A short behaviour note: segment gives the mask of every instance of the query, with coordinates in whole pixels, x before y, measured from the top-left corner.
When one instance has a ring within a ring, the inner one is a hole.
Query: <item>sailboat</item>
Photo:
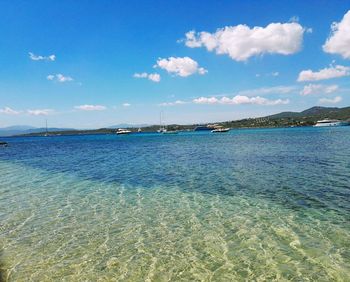
[[[168,130],[164,127],[166,126],[162,126],[162,112],[160,112],[160,127],[158,131],[157,131],[158,133],[167,134],[176,134],[179,132],[176,130]]]
[[[46,120],[46,128],[45,126],[46,130],[44,135],[45,137],[49,136],[48,132],[47,119]]]
[[[159,133],[163,133],[167,131],[165,127],[163,126],[162,125],[162,110],[160,113],[160,118],[159,129],[156,131]]]

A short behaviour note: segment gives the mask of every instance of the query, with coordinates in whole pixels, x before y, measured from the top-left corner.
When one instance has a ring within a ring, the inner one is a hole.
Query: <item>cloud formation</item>
[[[74,108],[78,110],[87,111],[101,111],[106,110],[106,107],[101,105],[92,105],[84,104],[86,105],[75,106]]]
[[[160,106],[173,106],[186,104],[189,103],[181,100],[178,100],[174,102],[165,102],[158,105]]]
[[[38,61],[42,60],[49,61],[55,61],[56,57],[54,54],[47,56],[36,55],[31,52],[29,52],[29,58],[34,61]]]
[[[331,34],[329,38],[328,38],[323,46],[323,50],[328,53],[341,55],[344,59],[350,59],[350,9],[344,16],[342,20],[338,23],[334,21],[331,26]]]
[[[209,51],[214,51],[218,54],[226,54],[236,61],[245,61],[251,57],[266,54],[266,53],[273,54],[289,55],[297,52],[301,49],[303,40],[303,34],[310,31],[306,30],[298,22],[292,22],[288,23],[272,23],[264,27],[256,27],[250,28],[249,26],[242,24],[235,26],[225,26],[227,27],[217,29],[215,33],[211,33],[204,31],[198,33],[193,30],[186,33],[185,45],[191,48],[205,47]]]
[[[339,89],[338,85],[331,85],[313,84],[308,84],[310,85],[305,85],[303,89],[301,90],[300,95],[304,96],[308,95],[317,94],[330,94],[335,92]]]
[[[284,100],[280,99],[272,100],[268,99],[258,96],[254,97],[250,97],[241,95],[237,95],[232,98],[226,97],[219,98],[213,97],[200,97],[193,100],[193,103],[198,104],[218,104],[235,105],[246,104],[267,105],[272,105],[289,104],[290,101],[287,99]]]
[[[146,78],[154,82],[160,82],[161,78],[159,74],[157,73],[153,73],[149,74],[145,72],[141,73],[135,73],[133,76],[133,77],[138,78]]]
[[[17,111],[9,107],[4,107],[6,108],[0,109],[0,113],[10,115],[16,115],[20,114],[20,111]]]
[[[66,82],[70,82],[74,80],[73,78],[69,76],[65,76],[61,74],[57,74],[53,75],[51,74],[47,76],[47,79],[51,81],[54,81],[62,83]]]
[[[204,75],[208,71],[202,67],[199,67],[198,63],[194,60],[188,57],[168,57],[170,58],[166,59],[159,58],[155,67],[158,67],[165,70],[169,73],[171,73],[181,77],[186,77],[197,73],[201,75]]]
[[[123,103],[122,106],[125,107],[130,107],[132,105],[129,103]]]
[[[296,90],[296,87],[292,86],[276,86],[272,87],[265,87],[254,89],[243,90],[238,92],[238,95],[249,96],[255,96],[273,94],[287,94],[292,92]]]
[[[319,99],[319,103],[324,104],[334,104],[338,103],[342,101],[342,97],[338,96],[334,97],[336,98],[331,99],[327,98],[323,98]]]
[[[350,67],[343,66],[339,65],[334,66],[330,64],[330,67],[322,69],[318,71],[314,72],[310,69],[301,71],[299,74],[297,81],[301,82],[304,81],[313,81],[324,80],[328,79],[341,77],[348,76],[350,75]]]
[[[53,112],[53,110],[51,109],[37,109],[35,110],[27,110],[27,113],[30,115],[39,116],[44,115],[42,116],[46,116]]]

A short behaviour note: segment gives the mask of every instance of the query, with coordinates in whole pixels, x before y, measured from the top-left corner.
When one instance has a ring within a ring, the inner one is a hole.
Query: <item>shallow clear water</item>
[[[54,280],[77,281],[291,281],[350,281],[350,127],[337,128],[306,128],[247,130],[234,130],[227,134],[189,133],[174,135],[141,134],[125,136],[110,135],[37,138],[6,138],[11,145],[0,149],[0,264],[3,278],[10,281],[47,281]]]

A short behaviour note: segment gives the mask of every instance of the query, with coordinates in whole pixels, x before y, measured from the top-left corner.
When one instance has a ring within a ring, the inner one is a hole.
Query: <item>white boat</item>
[[[178,131],[176,130],[166,130],[161,132],[164,134],[178,134]]]
[[[320,120],[313,126],[318,127],[322,127],[339,126],[344,126],[349,125],[349,123],[345,121],[338,120],[332,119],[323,119],[325,120]]]
[[[227,132],[231,129],[229,128],[216,128],[211,131],[213,133],[222,133]]]
[[[160,120],[159,129],[157,131],[158,133],[167,134],[176,134],[179,132],[176,130],[167,130],[166,126],[162,125],[162,113],[164,112],[160,112]]]
[[[167,129],[161,127],[161,128],[156,131],[159,133],[166,133],[167,131]]]
[[[130,130],[124,129],[118,129],[116,132],[116,134],[120,135],[125,134],[129,134],[132,132]]]

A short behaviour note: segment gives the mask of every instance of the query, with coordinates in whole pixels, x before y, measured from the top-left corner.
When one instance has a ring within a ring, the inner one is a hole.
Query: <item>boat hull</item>
[[[330,122],[328,123],[318,123],[315,125],[313,126],[316,127],[334,127],[343,126],[347,126],[350,124],[346,122]]]
[[[215,129],[210,132],[214,133],[225,133],[230,131],[230,129],[228,128],[225,128],[221,129]]]

